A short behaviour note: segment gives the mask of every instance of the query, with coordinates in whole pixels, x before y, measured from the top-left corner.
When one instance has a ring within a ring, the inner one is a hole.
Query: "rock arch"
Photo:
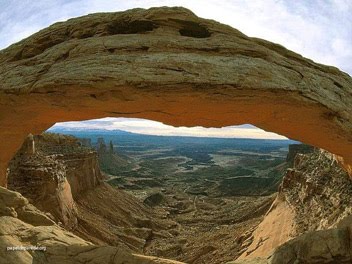
[[[342,157],[347,169],[351,170],[352,156],[352,77],[335,68],[318,64],[278,45],[256,38],[250,38],[230,27],[213,21],[199,18],[186,8],[164,8],[136,9],[115,13],[97,13],[55,24],[1,51],[0,57],[0,135],[2,139],[0,153],[1,185],[6,185],[5,171],[7,163],[28,133],[39,133],[59,121],[79,120],[112,116],[139,117],[157,120],[173,125],[217,127],[247,123],[326,149]]]

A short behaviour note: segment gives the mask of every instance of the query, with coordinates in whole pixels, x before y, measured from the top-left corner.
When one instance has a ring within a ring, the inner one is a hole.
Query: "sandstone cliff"
[[[297,154],[295,158],[293,168],[288,169],[280,187],[279,195],[283,196],[285,200],[295,211],[295,215],[296,231],[298,235],[309,231],[326,229],[336,227],[341,220],[352,214],[352,182],[345,170],[338,164],[338,162],[331,153],[319,149],[310,154]]]
[[[286,162],[289,163],[289,164],[291,168],[294,164],[294,161],[297,154],[303,154],[310,153],[314,151],[314,147],[304,144],[293,144],[289,145],[289,150],[286,158]]]
[[[107,174],[112,175],[119,175],[121,171],[132,170],[134,166],[133,165],[132,161],[126,156],[122,154],[117,152],[111,141],[110,140],[109,147],[105,144],[105,142],[103,138],[98,138],[96,147],[98,155],[99,164],[102,171]]]
[[[72,196],[76,198],[83,192],[94,188],[101,182],[103,177],[101,173],[95,151],[88,147],[84,147],[77,138],[70,136],[58,134],[44,133],[34,137],[35,144],[37,153],[54,158],[65,165],[66,171],[66,177],[71,187]]]
[[[98,185],[102,178],[94,151],[80,146],[77,139],[69,136],[49,134],[44,134],[35,136],[30,135],[25,141],[23,145],[16,155],[9,164],[8,175],[9,184],[8,187],[21,193],[26,197],[36,206],[41,210],[50,213],[68,229],[73,229],[77,227],[77,210],[74,201],[82,192],[93,188]]]
[[[100,171],[97,154],[94,150],[81,145],[79,140],[71,136],[57,134],[46,133],[34,136],[30,135],[24,143],[22,147],[10,163],[8,172],[9,188],[19,191],[41,210],[47,213],[54,220],[81,237],[97,244],[127,247],[135,252],[143,253],[145,247],[149,240],[156,236],[171,237],[170,233],[165,230],[177,226],[173,221],[165,220],[150,208],[145,206],[133,196],[112,187],[102,181],[103,176]]]
[[[280,187],[278,196],[276,200],[262,222],[253,233],[249,239],[250,245],[236,263],[246,263],[247,259],[261,258],[271,256],[269,263],[306,263],[351,263],[350,231],[352,227],[349,220],[352,213],[352,183],[347,172],[341,167],[333,155],[323,150],[302,148],[306,154],[299,154],[296,147],[290,150],[296,153],[289,153],[288,157],[294,157],[293,167],[288,169]],[[258,261],[267,262],[262,259]]]

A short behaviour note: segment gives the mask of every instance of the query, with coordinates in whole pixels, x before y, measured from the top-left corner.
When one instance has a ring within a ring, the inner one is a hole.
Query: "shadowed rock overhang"
[[[39,133],[58,122],[116,116],[148,118],[176,126],[193,126],[218,127],[248,123],[327,150],[340,156],[346,167],[351,172],[352,154],[352,80],[350,76],[333,67],[318,64],[281,46],[264,40],[248,37],[237,30],[214,21],[199,18],[186,8],[163,8],[137,9],[114,13],[97,13],[55,24],[1,51],[0,58],[0,135],[3,140],[0,152],[0,173],[1,185],[6,185],[5,173],[8,162],[19,147],[28,133]]]

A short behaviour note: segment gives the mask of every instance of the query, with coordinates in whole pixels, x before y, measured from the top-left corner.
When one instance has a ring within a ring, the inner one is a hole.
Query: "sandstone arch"
[[[328,150],[343,157],[347,169],[352,162],[352,77],[335,68],[318,64],[280,46],[260,39],[250,38],[230,27],[213,21],[198,18],[186,8],[164,8],[135,9],[124,12],[94,14],[55,24],[0,52],[0,135],[2,139],[0,154],[1,185],[6,185],[5,170],[7,163],[28,133],[39,133],[59,121],[79,120],[111,116],[140,117],[157,120],[173,125],[193,126],[197,125],[218,127],[246,123],[251,123],[257,126]]]

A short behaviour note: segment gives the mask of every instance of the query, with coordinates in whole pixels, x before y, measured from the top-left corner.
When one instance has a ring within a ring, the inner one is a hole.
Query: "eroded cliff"
[[[8,188],[19,192],[29,199],[31,203],[40,209],[51,214],[56,220],[61,222],[68,229],[75,229],[77,226],[77,209],[74,201],[80,194],[97,186],[102,181],[102,176],[96,159],[95,152],[90,149],[80,146],[78,140],[69,136],[49,134],[45,134],[33,136],[29,135],[21,148],[9,164],[8,173],[9,184]]]
[[[106,263],[118,264],[129,263],[152,264],[181,264],[181,262],[174,261],[153,257],[144,256],[131,253],[128,247],[121,245],[118,247],[93,245],[92,243],[84,240],[60,227],[53,221],[31,204],[19,193],[0,187],[0,246],[2,249],[0,253],[0,262],[6,264],[24,264],[33,263],[44,264],[49,263],[56,264],[60,264],[64,263],[71,264],[88,262],[97,264]]]
[[[264,263],[298,263],[351,263],[351,227],[350,216],[352,212],[352,183],[348,174],[338,162],[333,154],[320,149],[304,148],[305,155],[298,152],[296,148],[292,148],[293,153],[289,153],[288,157],[294,157],[293,167],[288,169],[279,189],[278,197],[265,217],[263,221],[257,228],[249,239],[251,244],[236,263],[246,263],[247,259],[263,258],[258,260]],[[267,256],[269,260],[265,260]]]
[[[172,221],[163,220],[162,217],[131,195],[114,188],[103,182],[103,176],[100,170],[96,151],[88,147],[84,147],[78,139],[71,136],[48,133],[44,133],[40,135],[28,136],[22,147],[10,163],[8,172],[9,188],[23,193],[34,205],[47,214],[56,222],[79,236],[96,244],[126,247],[135,252],[143,253],[147,243],[156,236],[172,237],[166,230],[177,225]]]

